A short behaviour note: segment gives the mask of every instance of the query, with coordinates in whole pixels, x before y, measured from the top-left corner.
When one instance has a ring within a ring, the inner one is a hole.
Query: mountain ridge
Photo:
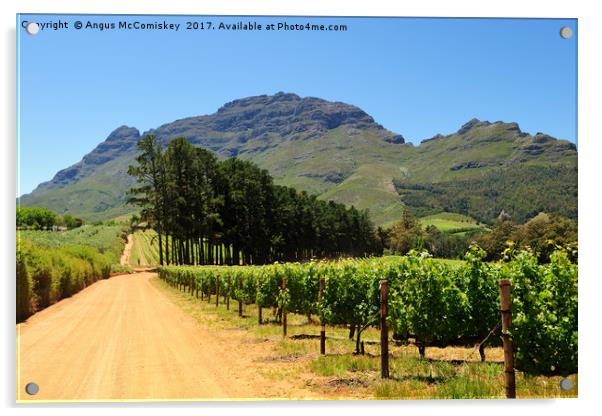
[[[103,219],[133,210],[125,205],[124,191],[134,183],[126,172],[128,165],[134,162],[137,140],[148,134],[155,134],[164,147],[173,137],[184,136],[193,144],[213,151],[219,158],[236,157],[249,160],[270,171],[276,182],[318,194],[322,198],[370,209],[375,222],[385,225],[399,216],[405,204],[398,184],[434,183],[466,179],[497,169],[507,169],[517,165],[555,166],[559,165],[576,166],[576,146],[570,142],[556,139],[543,133],[532,135],[521,131],[517,123],[493,122],[472,119],[462,125],[457,132],[447,135],[438,134],[415,145],[406,142],[402,135],[390,132],[357,106],[283,92],[276,94],[242,98],[228,102],[211,114],[182,118],[142,133],[134,127],[120,126],[77,163],[60,171],[49,181],[40,184],[32,193],[23,195],[20,199],[23,205],[44,205],[61,213],[67,212],[91,219]]]

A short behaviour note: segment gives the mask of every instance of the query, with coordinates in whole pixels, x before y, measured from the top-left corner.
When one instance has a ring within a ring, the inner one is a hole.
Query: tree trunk
[[[158,232],[158,236],[159,252],[159,263],[162,267],[163,263],[163,253],[162,240],[162,236],[160,232]]]
[[[422,344],[420,344],[418,345],[419,355],[421,359],[423,359],[425,358],[425,354],[426,346]]]
[[[166,262],[168,266],[170,264],[169,247],[169,235],[166,231],[165,244],[166,245],[165,250]]]
[[[204,240],[202,234],[201,237],[199,239],[199,254],[200,264],[203,265],[205,264],[204,245]]]
[[[356,343],[356,347],[355,354],[360,354],[361,352],[360,346],[361,338],[361,328],[359,324],[357,326],[356,333],[357,331]]]
[[[355,325],[353,324],[351,324],[349,330],[349,339],[352,340],[355,334]]]
[[[240,265],[240,253],[238,245],[235,242],[233,245],[233,265],[237,265],[236,266]]]
[[[190,263],[190,246],[189,242],[191,241],[187,238],[186,239],[184,248],[185,252],[185,264],[189,265]]]

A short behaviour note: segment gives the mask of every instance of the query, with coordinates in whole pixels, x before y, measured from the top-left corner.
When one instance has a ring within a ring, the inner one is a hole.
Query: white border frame
[[[482,412],[488,415],[541,412],[561,415],[599,412],[602,394],[599,390],[602,376],[601,359],[596,350],[602,345],[601,326],[597,318],[600,314],[599,295],[602,291],[602,277],[597,273],[599,241],[601,235],[599,208],[601,204],[599,179],[602,175],[598,160],[602,154],[602,137],[599,102],[601,65],[598,41],[602,40],[602,23],[594,2],[504,0],[494,2],[467,0],[429,0],[396,3],[379,0],[364,2],[353,0],[307,0],[303,1],[265,0],[207,0],[203,1],[167,0],[157,4],[128,0],[85,1],[61,0],[43,2],[32,0],[6,0],[0,3],[3,39],[2,52],[2,125],[4,132],[0,154],[4,183],[0,207],[3,233],[0,252],[3,267],[2,282],[3,309],[1,350],[5,365],[1,382],[2,404],[10,414],[16,413],[14,372],[15,366],[14,277],[16,164],[16,107],[15,52],[16,46],[15,13],[185,14],[224,15],[285,15],[475,17],[533,17],[578,18],[579,36],[578,140],[579,146],[579,218],[580,272],[579,276],[580,344],[579,399],[501,401],[483,400],[375,402],[300,402],[212,403],[165,403],[18,405],[25,415],[42,412],[46,415],[78,415],[84,412],[101,416],[111,408],[124,408],[138,414],[163,415],[167,409],[174,414],[197,414],[201,411],[235,415],[243,411],[248,414],[265,416],[273,414],[301,415],[309,412],[325,412],[341,411],[347,414],[362,415],[376,408],[385,412],[436,412],[448,416]]]

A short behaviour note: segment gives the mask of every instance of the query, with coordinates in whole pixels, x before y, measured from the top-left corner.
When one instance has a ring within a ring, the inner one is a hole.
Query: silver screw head
[[[33,395],[37,394],[39,390],[39,386],[35,383],[31,382],[25,386],[25,390],[27,394],[32,395]]]
[[[567,391],[572,389],[574,385],[573,381],[568,378],[563,378],[560,382],[560,387],[562,390]]]
[[[573,32],[571,28],[567,26],[560,28],[560,36],[564,39],[569,39],[573,36]]]
[[[35,22],[29,22],[26,26],[26,30],[28,34],[32,35],[36,35],[39,31],[40,30],[39,25]]]

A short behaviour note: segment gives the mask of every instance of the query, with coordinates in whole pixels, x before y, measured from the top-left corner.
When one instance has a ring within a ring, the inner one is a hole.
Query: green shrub
[[[23,252],[18,245],[16,255],[16,318],[18,322],[27,318],[31,313],[31,282]]]
[[[16,313],[18,321],[22,321],[35,312],[47,307],[61,299],[71,296],[84,288],[100,279],[108,278],[111,272],[113,253],[101,254],[98,248],[79,245],[67,245],[59,246],[53,243],[46,245],[42,241],[57,241],[57,233],[39,231],[33,232],[19,233],[16,261],[17,297]],[[37,233],[35,242],[23,237],[31,235]]]
[[[577,266],[570,261],[566,252],[557,250],[550,255],[550,264],[538,265],[536,256],[532,253],[522,251],[506,267],[505,271],[512,281],[512,332],[516,352],[515,367],[529,374],[566,376],[577,372],[578,366],[578,291]]]

